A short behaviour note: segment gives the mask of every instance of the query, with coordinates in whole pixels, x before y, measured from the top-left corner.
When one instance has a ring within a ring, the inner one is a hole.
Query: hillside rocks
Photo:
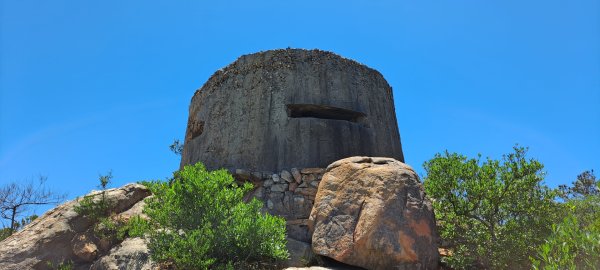
[[[237,169],[235,176],[241,181],[252,181],[256,187],[245,199],[256,198],[265,202],[263,211],[286,218],[290,259],[283,265],[299,267],[322,259],[314,256],[320,255],[348,265],[322,269],[356,269],[360,267],[373,270],[386,269],[436,269],[439,257],[436,244],[438,239],[431,205],[424,196],[423,189],[415,173],[409,166],[390,158],[352,157],[334,162],[326,168],[292,168],[278,172],[250,172]],[[50,269],[47,264],[72,261],[75,269],[107,270],[112,269],[136,269],[141,270],[158,269],[151,260],[145,240],[141,238],[129,238],[122,241],[100,239],[95,235],[91,221],[74,212],[79,200],[74,200],[61,205],[41,216],[23,229],[0,243],[0,269]],[[143,217],[144,199],[151,196],[148,189],[138,184],[130,184],[120,188],[105,190],[106,197],[112,206],[113,218],[124,221],[138,215]],[[89,194],[96,196],[99,192]]]
[[[90,231],[93,224],[89,219],[80,215],[73,208],[80,203],[78,199],[63,204],[47,212],[22,229],[3,241],[0,246],[0,269],[6,270],[41,269],[49,269],[47,263],[57,264],[64,261],[72,261],[76,269],[89,269],[91,264],[101,256],[111,254],[114,243],[107,242],[96,238]],[[140,214],[143,207],[138,204],[143,199],[150,195],[150,191],[144,186],[137,184],[130,184],[119,188],[105,190],[106,198],[112,205],[112,213],[122,213],[126,216]],[[99,194],[98,190],[89,195]],[[109,268],[96,268],[100,270]]]
[[[436,244],[438,236],[435,229],[435,220],[431,204],[426,198],[418,177],[410,166],[390,158],[351,157],[337,161],[329,165],[318,189],[308,223],[312,236],[312,246],[315,253],[332,258],[340,262],[373,270],[384,269],[437,269],[439,257]]]

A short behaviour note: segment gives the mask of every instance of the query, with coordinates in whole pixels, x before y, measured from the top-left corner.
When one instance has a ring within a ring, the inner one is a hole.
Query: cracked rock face
[[[332,162],[346,157],[359,155],[392,157],[403,162],[403,156],[391,88],[380,73],[359,63],[328,52],[317,50],[287,49],[261,52],[243,56],[223,69],[216,72],[194,95],[191,101],[181,166],[203,162],[209,170],[222,168],[233,169],[241,168],[252,171],[280,171],[298,168],[324,167]],[[297,174],[292,174],[287,182],[298,181]]]
[[[329,166],[320,183],[308,224],[309,229],[312,233],[312,246],[316,254],[326,256],[340,262],[370,269],[437,269],[439,255],[436,246],[438,236],[436,231],[434,213],[430,202],[426,199],[422,185],[413,169],[407,165],[391,158],[351,157],[334,162]]]

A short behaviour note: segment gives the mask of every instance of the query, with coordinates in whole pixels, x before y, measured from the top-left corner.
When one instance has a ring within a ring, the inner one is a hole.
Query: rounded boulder
[[[308,223],[309,229],[312,233],[312,247],[316,254],[329,257],[340,262],[373,270],[386,269],[437,269],[439,257],[437,246],[438,239],[432,205],[425,196],[423,187],[414,171],[410,166],[391,158],[361,157],[350,157],[332,163],[327,169],[319,186],[314,205]]]

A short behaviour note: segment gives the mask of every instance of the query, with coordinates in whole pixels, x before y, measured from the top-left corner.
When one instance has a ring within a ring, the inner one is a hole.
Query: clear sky
[[[423,175],[422,163],[445,149],[475,157],[477,153],[498,159],[516,143],[530,147],[529,155],[545,163],[546,183],[552,186],[573,181],[578,173],[591,168],[600,174],[600,0],[396,1],[62,1],[0,0],[0,185],[13,181],[27,181],[41,175],[47,176],[49,186],[74,198],[96,187],[98,175],[113,170],[114,186],[145,179],[164,179],[178,168],[179,158],[167,149],[174,139],[183,139],[191,96],[216,70],[232,62],[241,55],[276,48],[317,48],[331,51],[379,70],[394,89],[395,106],[406,162]]]

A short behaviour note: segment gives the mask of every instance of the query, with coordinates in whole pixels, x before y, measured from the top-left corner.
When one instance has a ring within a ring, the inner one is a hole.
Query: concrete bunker
[[[261,52],[242,56],[226,67],[213,74],[203,86],[195,92],[190,104],[188,124],[180,166],[201,161],[210,169],[226,168],[232,171],[239,169],[274,172],[296,168],[325,167],[332,162],[350,156],[374,156],[391,157],[404,162],[391,88],[380,73],[357,62],[344,58],[332,53],[319,50],[287,49]]]

